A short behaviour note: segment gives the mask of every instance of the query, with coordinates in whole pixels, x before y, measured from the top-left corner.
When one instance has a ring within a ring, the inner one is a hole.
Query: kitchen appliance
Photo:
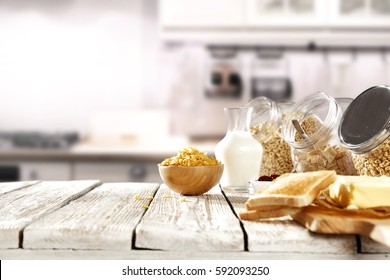
[[[85,142],[76,144],[80,137],[76,132],[55,133],[33,132],[2,132],[0,135],[0,181],[5,181],[9,182],[22,180],[26,181],[33,180],[47,180],[51,181],[72,180],[80,180],[99,179],[106,182],[125,182],[129,181],[140,182],[160,182],[157,166],[159,159],[144,157],[144,154],[130,145],[121,145],[117,142],[113,143],[107,143],[99,145],[92,143]],[[134,158],[124,161],[121,157],[123,153],[127,153],[133,149],[135,154]]]
[[[186,136],[190,138],[220,140],[226,132],[226,120],[223,112],[223,108],[228,107],[237,107],[242,106],[248,102],[250,98],[245,74],[245,57],[235,49],[227,46],[209,46],[193,54],[194,58],[192,64],[188,61],[181,66],[179,78],[172,88],[171,94],[172,106],[172,130],[173,134]]]
[[[18,181],[20,178],[20,170],[18,166],[14,165],[0,165],[0,182],[9,182]]]
[[[224,49],[219,48],[217,49],[210,49],[210,55],[206,71],[205,88],[205,93],[208,98],[240,98],[242,94],[242,87],[243,89],[241,74],[241,68],[239,59],[236,53],[233,49]]]
[[[288,73],[288,61],[284,58],[282,53],[273,51],[263,52],[258,52],[255,60],[253,61],[251,77],[251,97],[254,98],[262,96],[269,98],[275,101],[286,100],[290,99],[292,96],[292,83]]]
[[[202,53],[194,59],[198,67],[189,67],[189,61],[181,67],[180,78],[173,88],[172,93],[172,111],[173,115],[172,124],[174,133],[195,138],[213,138],[219,141],[225,134],[226,120],[223,113],[223,108],[244,106],[252,99],[262,96],[277,101],[284,101],[292,99],[293,89],[290,73],[289,59],[279,49],[275,50],[251,48],[247,49],[230,46],[211,46],[206,47],[201,53],[194,53],[194,57]],[[199,87],[195,86],[197,82],[201,83]],[[192,85],[186,81],[193,81]]]
[[[286,77],[269,77],[265,78],[259,77],[252,80],[252,97],[254,98],[262,96],[272,99],[276,101],[289,99],[292,94],[292,87],[291,80]]]
[[[65,149],[70,147],[74,144],[79,140],[79,134],[76,132],[56,133],[34,132],[0,132],[0,149],[26,148],[39,149]]]
[[[49,151],[63,151],[69,148],[79,140],[79,134],[75,132],[51,133],[45,132],[19,132],[0,132],[0,155],[2,152],[7,154],[6,158],[0,157],[0,181],[5,182],[12,182],[22,180],[39,180],[43,179],[50,180],[70,180],[71,172],[70,164],[63,161],[50,161],[34,160],[28,159],[30,154],[37,154],[31,150],[38,152],[42,150]],[[25,153],[27,159],[19,158]],[[18,158],[13,157],[14,153],[18,154]],[[21,151],[26,151],[21,153]]]

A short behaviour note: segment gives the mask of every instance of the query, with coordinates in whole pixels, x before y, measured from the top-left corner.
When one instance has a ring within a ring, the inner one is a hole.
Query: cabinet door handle
[[[145,180],[147,173],[146,167],[142,165],[135,165],[130,168],[129,176],[130,175],[130,180],[136,180],[141,181]]]
[[[32,170],[30,173],[30,176],[29,176],[31,180],[37,180],[38,178],[38,174],[36,170]]]

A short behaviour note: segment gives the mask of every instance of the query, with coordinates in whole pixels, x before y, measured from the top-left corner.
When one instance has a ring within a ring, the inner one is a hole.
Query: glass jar
[[[262,146],[254,139],[249,131],[249,124],[253,108],[241,107],[237,108],[224,108],[228,123],[228,129],[225,136],[217,145],[215,149],[216,158],[224,164],[224,170],[220,182],[222,189],[243,192],[249,192],[250,188],[249,183],[252,180],[256,179],[258,175],[262,157]]]
[[[286,114],[292,107],[294,102],[284,101],[275,102],[265,97],[257,97],[249,102],[246,106],[254,108],[250,126],[250,130],[254,138],[262,144],[263,148],[263,156],[259,176],[269,176],[275,174],[279,175],[292,172],[293,167],[290,146],[283,140],[281,133],[281,128],[282,120]]]
[[[300,100],[293,106],[292,110],[286,117],[283,122],[282,129],[283,138],[292,148],[292,155],[294,166],[296,172],[303,172],[323,170],[334,170],[341,175],[354,175],[357,174],[352,161],[351,152],[347,149],[342,147],[338,137],[337,131],[342,115],[342,107],[347,108],[346,102],[351,102],[353,99],[340,99],[343,103],[343,107],[333,98],[325,94],[320,92],[308,96]]]
[[[379,176],[383,175],[390,176],[390,106],[390,86],[375,86],[365,91],[361,94],[353,101],[344,114],[339,129],[339,137],[342,145],[351,151],[354,165],[359,175],[375,176]]]

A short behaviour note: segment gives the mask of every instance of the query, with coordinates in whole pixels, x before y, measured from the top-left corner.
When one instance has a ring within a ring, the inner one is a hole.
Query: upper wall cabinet
[[[326,1],[322,0],[246,0],[245,17],[247,26],[256,27],[281,27],[285,28],[304,27],[313,27],[324,26],[326,23]]]
[[[390,45],[390,0],[159,0],[159,18],[161,37],[165,41],[192,40],[212,44],[306,44],[310,42],[325,45],[343,45],[386,46]]]
[[[189,29],[187,28],[199,29],[238,28],[244,30],[256,28],[331,28],[344,27],[353,28],[357,27],[376,28],[390,27],[390,0],[159,0],[159,19],[161,28],[168,28]]]
[[[187,27],[201,28],[210,27],[241,27],[244,23],[244,14],[245,0],[159,0],[159,16],[160,24],[164,27],[182,28]]]
[[[379,27],[390,27],[390,0],[330,0],[328,4],[329,15],[328,22],[330,27],[364,27],[368,28]]]

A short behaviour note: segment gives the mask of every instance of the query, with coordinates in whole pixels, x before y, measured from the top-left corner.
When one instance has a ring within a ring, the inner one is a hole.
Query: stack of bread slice
[[[367,236],[376,241],[390,247],[390,177],[343,176],[337,175],[335,171],[316,171],[302,173],[286,174],[279,177],[271,184],[248,199],[246,203],[246,210],[240,213],[240,219],[252,221],[289,216],[296,222],[313,232],[331,234],[357,234]]]
[[[240,213],[240,218],[244,220],[255,220],[272,218],[276,218],[289,215],[293,215],[299,212],[302,208],[312,204],[314,200],[318,197],[323,190],[327,189],[330,185],[336,181],[337,175],[335,171],[317,171],[301,173],[293,173],[285,174],[279,177],[268,187],[258,192],[246,201],[246,211]]]

